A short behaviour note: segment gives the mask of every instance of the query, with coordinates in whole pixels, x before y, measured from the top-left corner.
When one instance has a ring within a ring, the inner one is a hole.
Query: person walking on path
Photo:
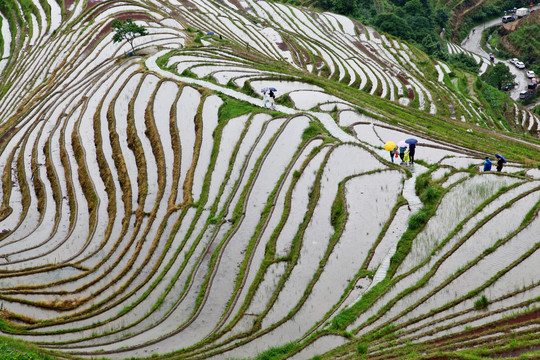
[[[501,171],[503,167],[504,160],[503,160],[500,156],[497,161],[497,165],[496,168],[498,172],[502,172]]]
[[[404,155],[403,160],[405,163],[405,165],[408,165],[410,160],[410,153],[408,149],[407,151],[405,151]]]
[[[392,162],[394,162],[394,157],[395,157],[397,153],[397,148],[399,147],[395,146],[394,149],[393,148],[390,152],[390,157]]]
[[[266,109],[268,107],[267,105],[269,100],[268,97],[267,93],[265,90],[263,93],[263,105]]]
[[[489,157],[486,157],[485,160],[483,170],[484,172],[489,171],[491,171],[492,166],[492,162],[490,161]]]
[[[404,161],[404,155],[407,148],[406,146],[400,146],[399,149],[399,155],[402,162]]]
[[[410,163],[413,164],[414,162],[415,150],[416,144],[412,143],[413,144],[409,144],[409,151]]]
[[[271,89],[269,92],[270,102],[270,106],[272,110],[275,110],[275,95],[273,91]]]

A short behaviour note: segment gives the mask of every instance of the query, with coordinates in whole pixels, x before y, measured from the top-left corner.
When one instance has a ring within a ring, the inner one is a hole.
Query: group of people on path
[[[275,94],[273,90],[271,89],[264,91],[267,89],[263,89],[263,104],[265,108],[271,107],[270,108],[273,110],[275,110]],[[268,105],[269,103],[269,107]]]
[[[497,161],[496,170],[499,172],[501,172],[503,167],[503,165],[506,161],[505,160],[502,156],[497,156],[496,154]],[[492,165],[492,163],[489,157],[487,156],[486,155],[485,160],[483,165],[483,171],[491,171]]]
[[[415,164],[414,163],[415,152],[416,144],[414,143],[412,144],[407,144],[407,146],[400,146],[396,145],[394,149],[390,150],[390,157],[392,162],[394,162],[394,157],[397,159],[398,155],[401,160],[402,164],[409,165]]]

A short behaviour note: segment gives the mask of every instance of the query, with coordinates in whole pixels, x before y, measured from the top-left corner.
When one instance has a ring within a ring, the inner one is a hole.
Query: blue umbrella
[[[410,138],[404,141],[408,144],[414,144],[418,143],[418,140],[413,138]]]
[[[209,35],[214,35],[214,32],[212,31],[210,31],[206,34]]]
[[[275,92],[277,92],[277,89],[273,87],[270,87],[269,90]]]
[[[495,157],[502,159],[505,164],[507,162],[505,158],[501,155],[499,154],[495,154]]]

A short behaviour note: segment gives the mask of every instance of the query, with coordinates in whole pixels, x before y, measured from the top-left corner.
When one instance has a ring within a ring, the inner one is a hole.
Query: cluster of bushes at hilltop
[[[387,2],[378,2],[371,0],[316,0],[312,2],[305,0],[282,0],[299,5],[313,4],[322,9],[352,17],[365,24],[371,25],[382,31],[413,44],[429,55],[445,61],[457,62],[461,65],[465,65],[464,69],[475,72],[477,69],[469,69],[466,61],[462,59],[450,59],[448,52],[441,40],[439,34],[444,29],[450,31],[448,22],[452,9],[444,8],[438,8],[434,3],[427,0],[391,0]],[[518,0],[497,0],[488,1],[467,13],[462,23],[467,25],[458,30],[457,38],[464,38],[473,26],[503,15],[505,10],[522,7],[522,3]],[[538,34],[538,29],[528,29],[523,33]],[[527,48],[539,49],[529,42]],[[538,59],[526,52],[525,57]]]
[[[396,37],[413,43],[429,55],[446,60],[448,56],[446,49],[440,42],[438,34],[448,21],[449,15],[442,9],[435,10],[428,0],[394,0],[390,3],[379,3],[369,0],[316,0],[316,5],[323,9],[353,17],[366,24],[373,25],[381,31],[388,33]]]

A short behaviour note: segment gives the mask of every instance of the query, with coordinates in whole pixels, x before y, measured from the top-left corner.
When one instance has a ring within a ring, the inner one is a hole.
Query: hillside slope
[[[540,27],[540,12],[536,11],[523,18],[502,27],[498,32],[501,37],[499,41],[501,48],[513,56],[518,57],[524,61],[531,70],[538,72],[540,69],[540,37],[539,33]]]
[[[0,329],[5,334],[72,357],[95,358],[225,359],[254,357],[262,352],[274,358],[447,358],[538,354],[539,279],[540,185],[539,118],[518,106],[506,110],[512,117],[494,118],[480,101],[467,95],[456,69],[432,61],[416,49],[345,17],[264,1],[157,0],[105,1],[37,1],[16,3],[10,0],[7,12],[2,14],[2,87],[0,93],[0,171],[2,175],[0,219]],[[150,35],[135,39],[136,53],[129,57],[130,45],[112,42],[111,20],[131,18],[145,27]],[[382,147],[386,142],[417,138],[416,164],[401,164]],[[501,153],[509,160],[502,172],[478,172],[485,156]],[[277,88],[276,110],[263,107],[261,88]]]

